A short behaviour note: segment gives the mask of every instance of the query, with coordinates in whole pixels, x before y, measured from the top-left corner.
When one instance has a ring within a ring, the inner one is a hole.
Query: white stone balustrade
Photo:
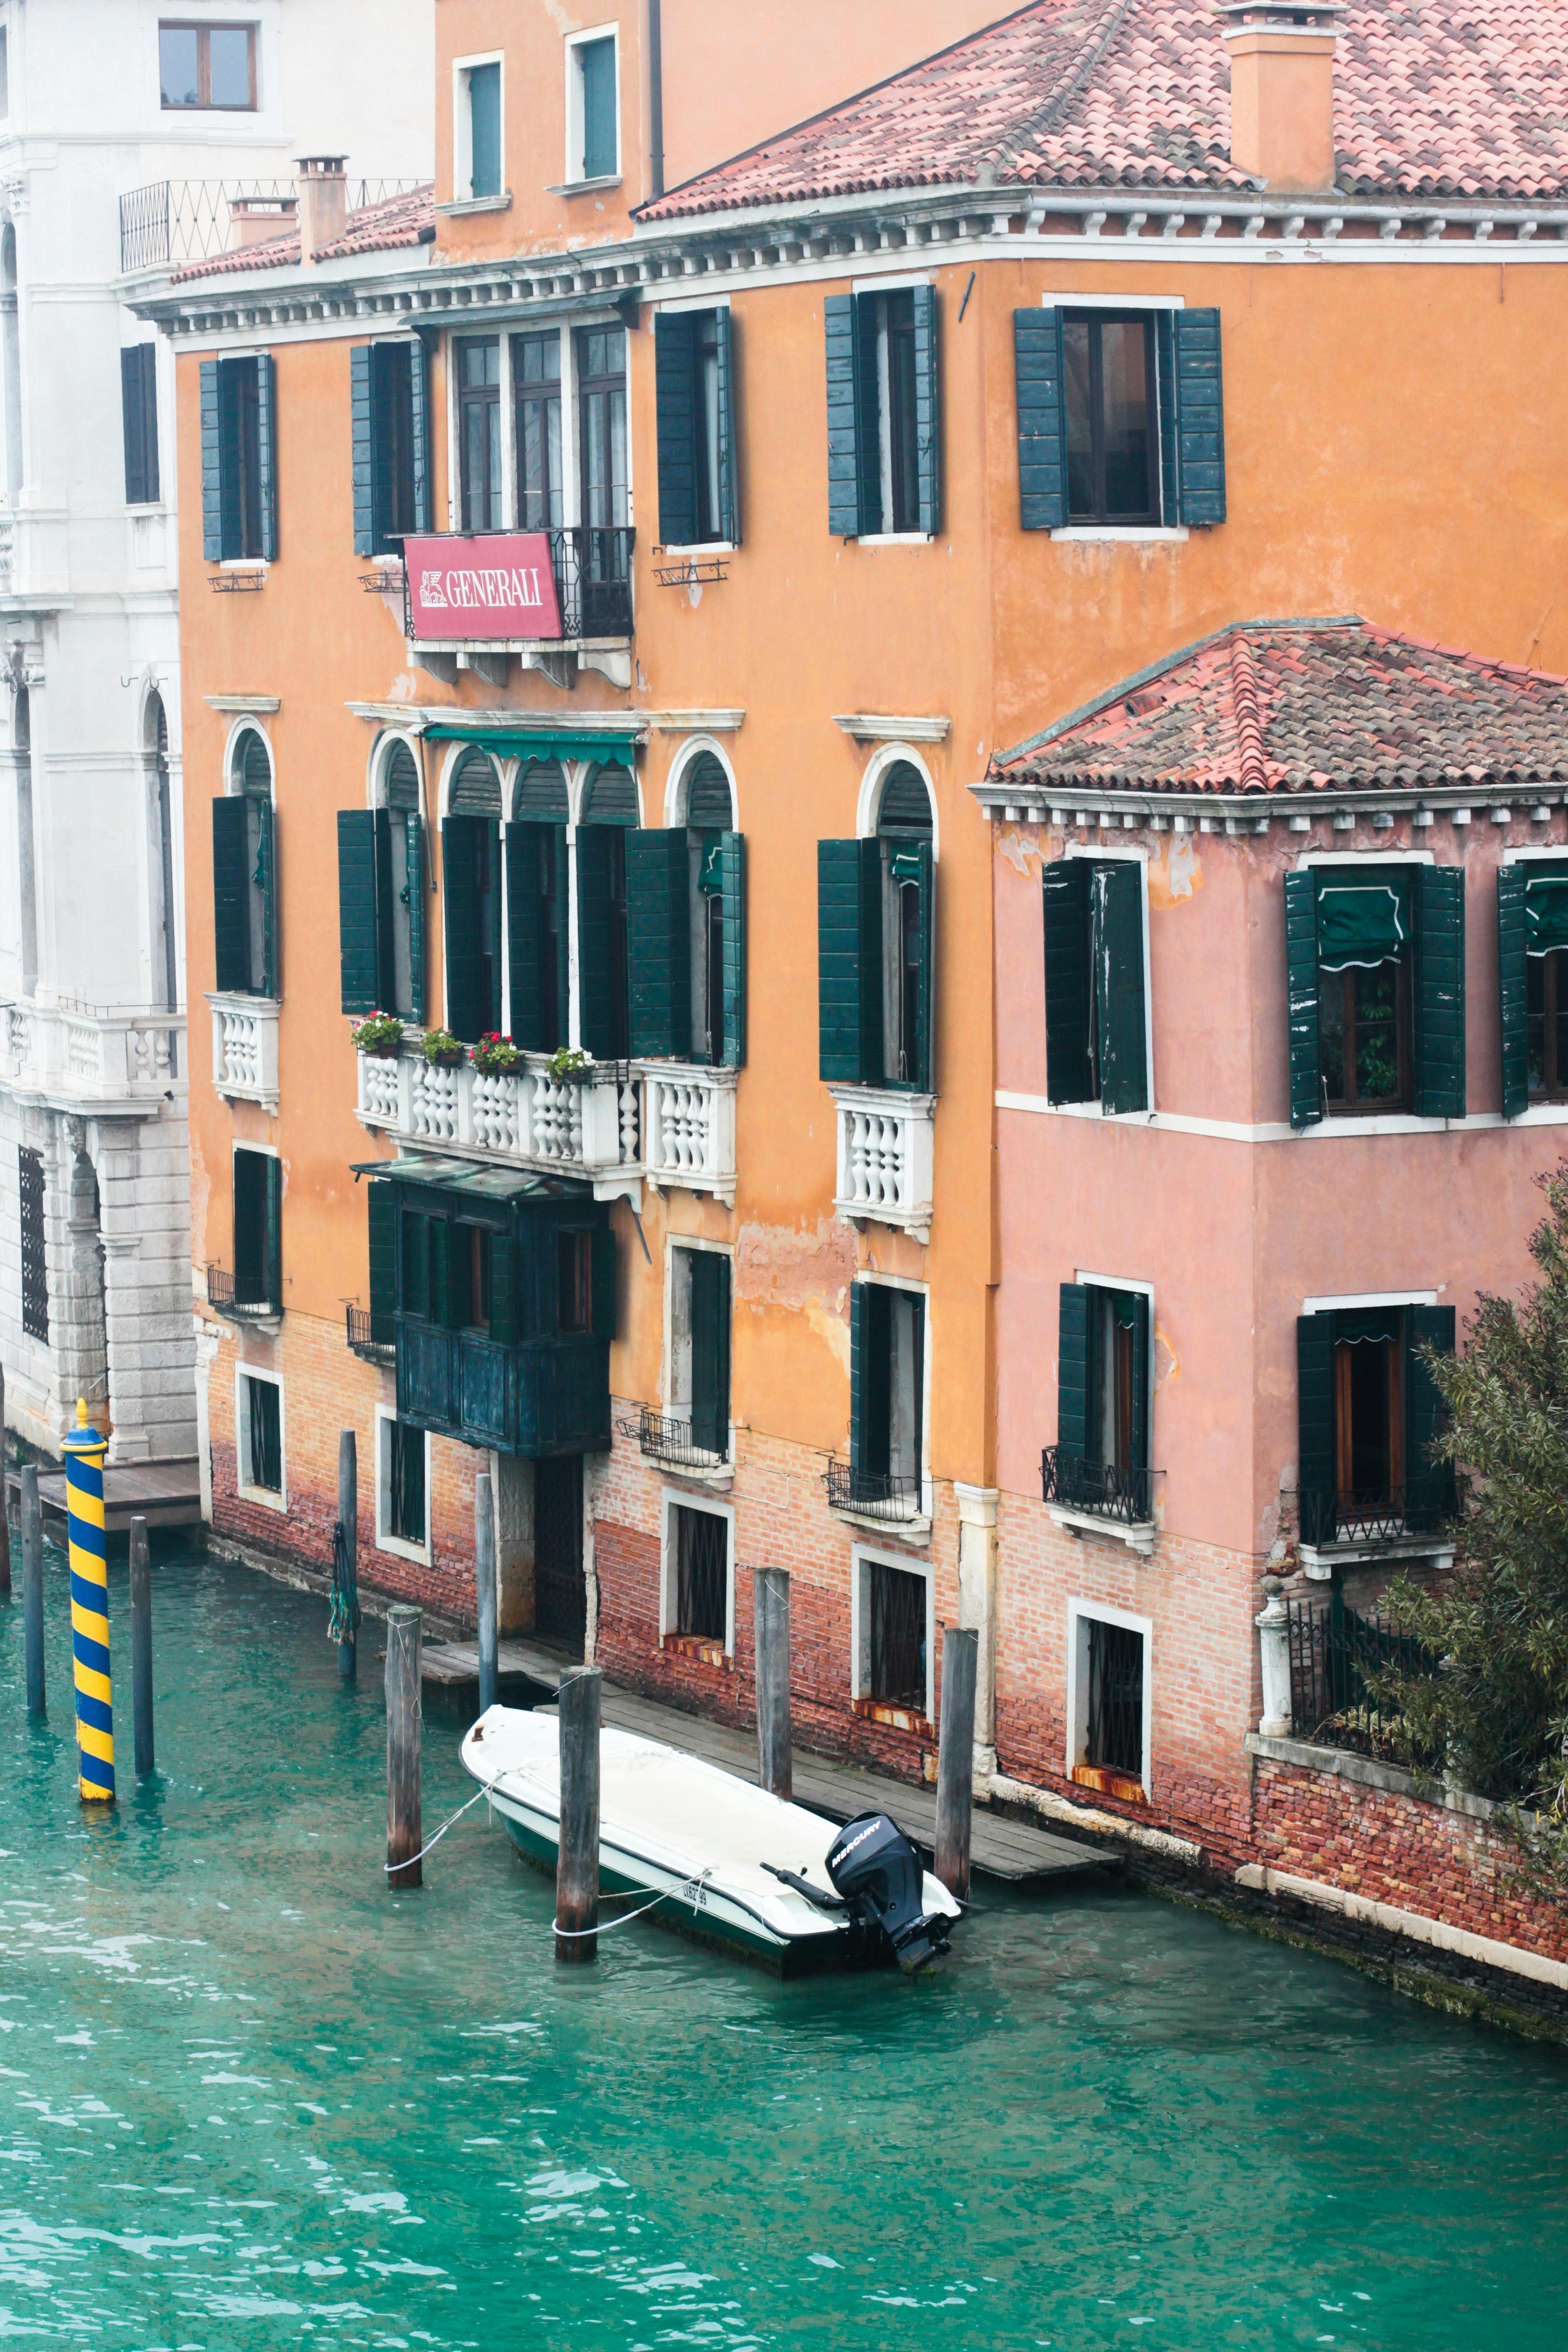
[[[100,1014],[68,1006],[45,1006],[23,1000],[0,1002],[0,1074],[10,1087],[68,1107],[108,1106],[122,1102],[154,1101],[185,1089],[184,1016],[149,1009]]]
[[[835,1206],[838,1213],[854,1222],[876,1222],[903,1229],[922,1243],[929,1240],[932,1204],[935,1097],[857,1086],[831,1086],[837,1109],[837,1176]]]
[[[698,1065],[651,1063],[640,1066],[645,1095],[644,1169],[655,1188],[679,1187],[710,1193],[732,1207],[735,1189],[735,1070]]]
[[[216,1091],[228,1098],[258,1101],[275,1110],[279,1101],[279,1002],[249,994],[213,994],[206,999],[212,1012],[213,1046],[213,1080]]]
[[[393,1134],[402,1142],[437,1151],[446,1149],[587,1179],[639,1171],[637,1082],[622,1066],[605,1066],[584,1082],[552,1078],[547,1055],[528,1055],[521,1071],[487,1077],[467,1061],[451,1068],[430,1065],[418,1046],[406,1044],[394,1058],[359,1053],[357,1112],[363,1125]]]

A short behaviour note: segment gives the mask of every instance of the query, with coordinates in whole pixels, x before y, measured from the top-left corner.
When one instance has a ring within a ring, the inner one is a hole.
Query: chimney
[[[343,236],[347,221],[345,157],[341,155],[298,158],[298,200],[302,262],[313,261],[324,245]]]
[[[1336,175],[1333,112],[1336,22],[1344,12],[1344,0],[1302,0],[1302,5],[1281,5],[1281,0],[1219,0],[1230,71],[1232,163],[1273,191],[1316,192],[1332,188]]]
[[[297,215],[297,197],[234,197],[229,200],[230,230],[229,249],[240,249],[279,238],[294,226]]]

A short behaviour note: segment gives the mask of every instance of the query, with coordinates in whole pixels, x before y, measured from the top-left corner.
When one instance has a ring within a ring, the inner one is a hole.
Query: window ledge
[[[600,174],[547,186],[544,192],[563,196],[574,196],[616,189],[623,185],[623,174],[617,172],[610,174]]]
[[[1047,1508],[1052,1523],[1076,1535],[1095,1535],[1121,1543],[1142,1558],[1152,1556],[1158,1528],[1154,1521],[1128,1523],[1055,1505],[1048,1505]]]
[[[1048,533],[1053,541],[1092,543],[1140,542],[1175,543],[1187,541],[1190,530],[1184,526],[1095,525],[1057,527]]]
[[[735,1670],[733,1657],[724,1650],[722,1643],[703,1637],[668,1633],[662,1639],[661,1647],[666,1655],[680,1656],[721,1672],[732,1674]]]
[[[921,1548],[929,1544],[932,1530],[932,1519],[928,1514],[903,1519],[889,1518],[869,1511],[829,1504],[829,1513],[834,1518],[869,1532],[880,1538],[900,1541]]]
[[[429,1567],[432,1563],[432,1554],[429,1545],[419,1546],[387,1534],[377,1534],[373,1546],[375,1550],[419,1565]]]
[[[728,555],[736,551],[739,543],[725,539],[696,542],[661,544],[652,551],[659,557],[700,559]]]
[[[666,1481],[704,1491],[728,1492],[733,1487],[734,1464],[729,1462],[710,1467],[673,1462],[661,1455],[651,1454],[644,1456]]]
[[[934,544],[936,534],[918,531],[856,535],[855,543],[864,547],[903,546],[927,546]]]
[[[511,192],[507,190],[496,194],[437,203],[433,208],[437,216],[458,217],[482,214],[502,212],[510,208],[513,201]]]
[[[925,1740],[934,1739],[936,1733],[935,1727],[922,1710],[902,1706],[865,1696],[858,1696],[852,1700],[853,1712],[861,1718],[885,1727],[913,1734]]]
[[[283,1514],[287,1511],[287,1499],[275,1489],[250,1486],[237,1482],[237,1496],[239,1500]]]
[[[1409,1535],[1312,1546],[1300,1544],[1298,1555],[1303,1574],[1313,1580],[1329,1581],[1337,1567],[1364,1563],[1428,1560],[1436,1568],[1451,1567],[1455,1556],[1453,1544],[1430,1535]]]

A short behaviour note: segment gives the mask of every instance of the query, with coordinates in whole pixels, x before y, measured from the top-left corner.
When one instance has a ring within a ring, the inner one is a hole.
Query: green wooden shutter
[[[1415,915],[1416,1007],[1415,1047],[1416,1116],[1441,1118],[1463,1118],[1466,1109],[1465,872],[1462,866],[1420,866],[1415,873]]]
[[[415,1024],[423,1026],[426,1016],[426,925],[423,822],[418,814],[410,811],[405,814],[405,875],[402,896],[407,910],[410,977],[410,1016]]]
[[[405,1206],[401,1211],[400,1292],[399,1304],[403,1312],[422,1318],[430,1318],[430,1267],[429,1221],[424,1214]]]
[[[1014,311],[1016,384],[1021,527],[1026,530],[1049,530],[1068,525],[1068,502],[1062,323],[1060,310],[1037,308]]]
[[[158,496],[158,460],[156,428],[155,345],[147,343],[121,348],[121,357],[125,501],[132,506],[154,502]]]
[[[1226,516],[1220,313],[1217,308],[1197,308],[1173,314],[1175,397],[1175,425],[1180,521],[1188,527],[1210,527],[1225,523]]]
[[[850,1289],[851,1387],[850,1457],[853,1470],[873,1477],[888,1472],[890,1427],[890,1290],[885,1286],[856,1280]]]
[[[577,876],[576,908],[581,1045],[597,1059],[614,1058],[621,1032],[615,998],[616,972],[612,937],[615,916],[612,889],[616,828],[588,824],[576,828]]]
[[[881,1084],[883,1076],[882,1010],[882,900],[881,843],[874,838],[818,842],[819,1072],[824,1081]]]
[[[255,865],[252,870],[252,882],[261,894],[263,919],[263,966],[259,980],[259,993],[266,998],[277,998],[279,993],[278,945],[279,908],[277,823],[272,801],[247,795],[247,806],[254,812],[257,827]]]
[[[828,514],[830,534],[843,538],[858,536],[863,530],[864,484],[871,455],[863,448],[864,428],[860,349],[854,295],[829,295],[824,303],[826,373]]]
[[[249,866],[247,803],[243,795],[219,797],[213,803],[213,855],[215,957],[215,989],[220,992],[250,992],[252,986],[249,952]]]
[[[689,1252],[691,1354],[692,1443],[695,1446],[727,1457],[729,1439],[729,1370],[730,1261],[715,1252]]]
[[[497,1345],[510,1346],[519,1339],[517,1307],[517,1244],[511,1234],[497,1230],[490,1235],[490,1266],[489,1336]]]
[[[557,915],[555,933],[555,987],[559,1033],[550,1051],[569,1043],[571,1000],[570,874],[568,827],[563,824],[555,824],[549,827],[553,874],[553,896]]]
[[[475,883],[472,828],[491,822],[484,817],[448,816],[442,822],[446,1024],[457,1037],[474,1043],[479,1035],[479,906]]]
[[[1405,1441],[1406,1523],[1414,1528],[1431,1528],[1451,1514],[1457,1506],[1452,1466],[1432,1461],[1430,1448],[1443,1424],[1446,1410],[1438,1387],[1418,1352],[1424,1346],[1450,1356],[1455,1351],[1457,1318],[1454,1307],[1410,1307],[1405,1311]]]
[[[1102,1111],[1108,1114],[1145,1111],[1149,1107],[1146,1005],[1142,926],[1142,880],[1138,864],[1121,860],[1094,867],[1091,888],[1100,1087]]]
[[[1058,1448],[1062,1454],[1081,1459],[1087,1455],[1089,1431],[1089,1286],[1066,1282],[1059,1286],[1058,1324]]]
[[[1516,1118],[1528,1107],[1529,1088],[1527,1027],[1526,917],[1526,867],[1517,864],[1500,866],[1497,877],[1498,896],[1499,976],[1501,1041],[1502,1111],[1505,1118]]]
[[[282,1161],[276,1155],[267,1155],[265,1159],[266,1241],[267,1289],[268,1307],[273,1315],[283,1313],[280,1234],[282,1191]]]
[[[737,546],[741,541],[735,419],[733,350],[731,313],[728,307],[720,307],[715,313],[719,425],[720,531],[723,539]]]
[[[630,1046],[634,1056],[686,1058],[691,1051],[689,908],[689,853],[684,827],[627,832],[625,836],[627,908],[627,959],[630,980]]]
[[[277,561],[279,545],[277,465],[277,415],[275,361],[269,352],[257,355],[258,392],[258,457],[262,557],[268,562]]]
[[[504,827],[510,1004],[510,1034],[515,1043],[531,1050],[544,1050],[544,1010],[541,982],[542,908],[539,887],[540,827],[531,823],[515,823]]]
[[[1149,1429],[1150,1382],[1151,1301],[1144,1293],[1123,1294],[1131,1311],[1132,1345],[1131,1349],[1131,1465],[1133,1470],[1147,1471],[1150,1466]]]
[[[723,929],[722,961],[722,1024],[721,1062],[726,1066],[739,1068],[745,1064],[746,1036],[745,841],[741,833],[726,832],[720,835],[719,850]]]
[[[1334,1495],[1337,1485],[1333,1379],[1333,1315],[1323,1313],[1297,1318],[1299,1448],[1298,1480],[1301,1539],[1313,1544],[1332,1540],[1335,1527]]]
[[[342,993],[342,1010],[350,1015],[375,1011],[380,1006],[378,940],[376,818],[385,812],[339,811],[337,819]]]
[[[384,1180],[372,1180],[367,1186],[370,1338],[374,1344],[390,1345],[394,1342],[396,1281],[396,1195],[395,1186]]]
[[[615,1339],[617,1328],[616,1298],[617,1252],[614,1228],[607,1224],[595,1228],[592,1234],[590,1270],[592,1329],[595,1337],[607,1340]]]
[[[1161,485],[1160,520],[1169,527],[1180,522],[1180,498],[1175,363],[1174,312],[1162,310],[1155,319],[1157,396]]]
[[[1094,1076],[1089,1051],[1092,962],[1090,949],[1089,887],[1093,869],[1085,858],[1062,858],[1044,866],[1043,888],[1047,1098],[1052,1103],[1089,1101],[1095,1097]]]
[[[1323,1118],[1318,990],[1317,879],[1310,868],[1287,874],[1284,878],[1290,1124],[1299,1129]]]
[[[692,358],[694,313],[658,314],[655,318],[655,385],[659,535],[666,546],[688,546],[697,540],[696,428]]]
[[[218,361],[205,358],[199,362],[199,412],[202,483],[203,555],[205,561],[218,562],[223,555],[221,437],[219,405]]]
[[[918,1091],[931,1091],[934,1084],[934,855],[931,841],[922,840],[903,847],[901,855],[914,854],[919,865],[917,947],[920,974],[916,1014],[914,1087]]]
[[[375,551],[375,523],[374,488],[375,421],[374,414],[372,346],[367,343],[351,346],[351,467],[353,544],[354,554],[367,557]]]
[[[423,338],[416,338],[410,354],[411,407],[411,441],[413,484],[414,527],[416,532],[428,532],[433,527],[433,506],[430,450],[431,436],[428,375],[430,353]]]
[[[937,295],[934,288],[928,285],[913,289],[918,530],[932,535],[941,529],[940,441],[940,383]]]

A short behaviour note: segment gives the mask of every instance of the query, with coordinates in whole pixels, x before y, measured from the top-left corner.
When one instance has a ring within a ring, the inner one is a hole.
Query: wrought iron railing
[[[1299,1491],[1300,1540],[1313,1548],[1331,1544],[1389,1542],[1437,1530],[1455,1510],[1455,1491],[1451,1477],[1436,1474],[1405,1485],[1368,1489],[1309,1488]]]
[[[909,1521],[921,1517],[922,1480],[898,1474],[868,1471],[844,1460],[830,1459],[824,1475],[829,1507],[891,1523]]]
[[[384,1365],[394,1364],[395,1360],[395,1344],[390,1339],[378,1339],[373,1337],[372,1311],[346,1303],[345,1309],[347,1344],[351,1350],[365,1360]]]
[[[1394,1669],[1429,1677],[1438,1674],[1437,1663],[1417,1640],[1405,1634],[1376,1611],[1360,1612],[1346,1607],[1336,1593],[1326,1604],[1290,1599],[1286,1601],[1291,1689],[1291,1717],[1296,1733],[1308,1740],[1387,1759],[1437,1766],[1441,1754],[1413,1745],[1406,1722],[1374,1686],[1380,1674]]]
[[[206,1269],[207,1303],[219,1314],[229,1319],[250,1320],[276,1316],[279,1311],[277,1302],[269,1298],[256,1299],[237,1297],[236,1279],[233,1272],[210,1263]]]
[[[562,641],[630,636],[633,632],[631,561],[636,534],[633,529],[578,526],[547,530],[559,608]],[[405,635],[417,642],[411,590],[405,570]],[[491,534],[456,534],[478,542]]]
[[[1129,1526],[1145,1525],[1152,1520],[1152,1473],[1148,1468],[1121,1467],[1102,1464],[1058,1445],[1042,1450],[1042,1489],[1044,1501]]]
[[[163,266],[178,267],[240,249],[247,241],[262,242],[285,235],[298,224],[296,180],[243,180],[155,181],[121,194],[119,200],[121,269],[125,273]],[[345,203],[350,213],[412,192],[427,183],[417,178],[349,180]],[[239,221],[252,233],[248,240],[238,232]]]
[[[636,1417],[625,1417],[616,1422],[617,1433],[637,1443],[644,1457],[669,1467],[711,1469],[725,1466],[728,1457],[726,1447],[710,1447],[695,1441],[693,1421],[663,1414],[651,1406],[642,1406]]]

